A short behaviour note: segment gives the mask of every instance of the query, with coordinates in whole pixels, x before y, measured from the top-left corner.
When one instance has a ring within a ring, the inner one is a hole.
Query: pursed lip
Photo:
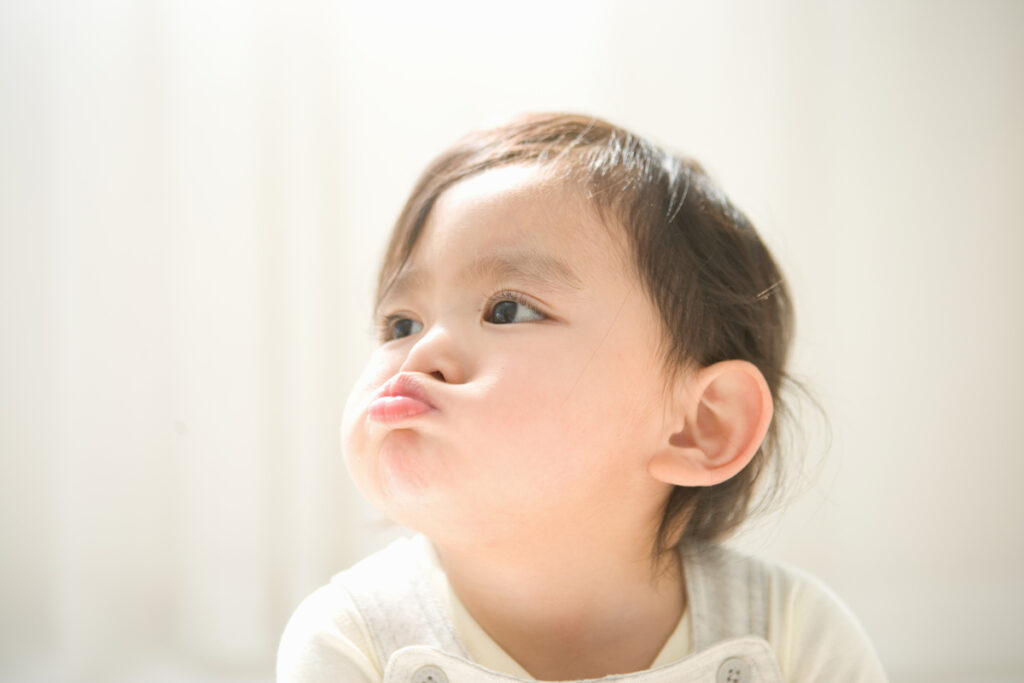
[[[406,397],[414,399],[425,404],[431,408],[436,409],[427,392],[417,379],[413,375],[406,373],[402,373],[397,375],[386,383],[377,393],[373,399],[388,397]]]
[[[380,423],[394,425],[436,411],[436,407],[421,384],[411,374],[400,374],[388,382],[374,395],[367,408],[367,415],[369,419]]]

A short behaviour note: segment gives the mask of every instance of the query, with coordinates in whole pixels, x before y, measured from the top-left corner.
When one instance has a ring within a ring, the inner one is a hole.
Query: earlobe
[[[681,398],[678,413],[686,420],[683,428],[667,434],[660,449],[648,461],[648,472],[655,478],[664,482],[682,486],[710,486],[727,480],[739,473],[750,461],[763,441],[772,417],[773,403],[767,382],[756,366],[746,361],[728,360],[703,368],[689,377],[680,391]]]

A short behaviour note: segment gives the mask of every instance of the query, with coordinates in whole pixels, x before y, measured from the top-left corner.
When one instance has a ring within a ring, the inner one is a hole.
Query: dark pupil
[[[494,313],[495,323],[505,323],[512,322],[515,317],[516,308],[518,304],[513,301],[502,301],[495,306]]]
[[[401,337],[408,336],[411,332],[410,327],[413,321],[409,319],[401,319],[395,323],[393,330],[395,337]]]

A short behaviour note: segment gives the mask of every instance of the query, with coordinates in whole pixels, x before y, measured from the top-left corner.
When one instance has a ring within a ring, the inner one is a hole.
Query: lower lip
[[[391,423],[415,417],[433,411],[433,407],[426,403],[414,398],[404,396],[380,397],[372,401],[368,407],[367,412],[369,418],[382,423]]]

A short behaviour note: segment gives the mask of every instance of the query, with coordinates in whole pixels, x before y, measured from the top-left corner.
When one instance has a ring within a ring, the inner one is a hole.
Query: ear
[[[681,430],[670,428],[662,446],[648,462],[648,472],[659,481],[682,486],[710,486],[731,479],[747,465],[762,443],[773,415],[773,403],[767,383],[760,371],[751,362],[729,359],[701,369],[684,379],[678,393],[680,401],[675,410],[675,417],[683,416],[684,424]]]

